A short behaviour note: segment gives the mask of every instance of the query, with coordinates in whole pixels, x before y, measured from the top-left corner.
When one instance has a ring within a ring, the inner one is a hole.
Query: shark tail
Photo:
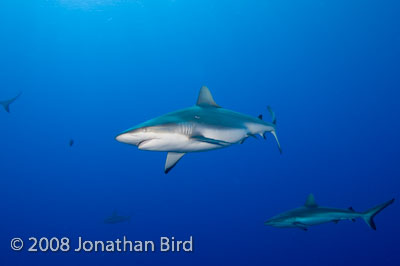
[[[267,106],[267,108],[271,116],[272,120],[272,123],[275,127],[277,122],[275,113],[270,106]],[[282,150],[280,144],[275,130],[274,130],[272,131],[271,132],[271,133],[274,137],[277,143],[278,147],[280,153],[282,154]]]
[[[9,113],[10,111],[9,106],[11,102],[7,101],[3,101],[5,102],[0,102],[0,103],[4,108],[6,111],[7,112]]]
[[[271,134],[274,136],[277,143],[280,154],[282,154],[282,149],[280,145],[280,142],[279,141],[275,130],[271,131]]]
[[[10,108],[9,107],[11,103],[12,103],[21,96],[22,92],[21,91],[18,95],[13,98],[9,100],[4,101],[0,101],[0,103],[8,113],[10,112]]]
[[[376,226],[373,219],[377,214],[387,207],[393,203],[395,199],[394,198],[382,204],[376,206],[364,212],[362,217],[369,226],[374,230],[376,230]]]
[[[276,125],[276,117],[275,113],[270,106],[267,106],[267,108],[271,116],[272,120],[272,124]]]

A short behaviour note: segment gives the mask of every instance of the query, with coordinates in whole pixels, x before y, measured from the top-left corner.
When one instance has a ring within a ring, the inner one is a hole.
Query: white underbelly
[[[309,218],[296,218],[296,221],[300,222],[301,224],[310,225],[308,226],[315,225],[316,225],[329,222],[333,220],[325,217],[316,217],[311,219]]]
[[[201,141],[195,140],[197,139],[192,139],[185,135],[177,134],[163,134],[157,138],[146,140],[139,144],[138,147],[141,150],[157,151],[174,152],[180,152],[184,153],[202,151],[210,150],[215,149],[222,148],[223,146]]]
[[[180,152],[184,153],[204,151],[222,148],[230,145],[229,143],[233,144],[237,143],[246,136],[245,130],[225,130],[207,129],[200,132],[205,139],[193,138],[183,134],[175,133],[167,133],[159,134],[154,138],[147,140],[142,141],[137,147],[141,150],[157,151],[176,152]],[[206,139],[215,140],[215,143],[208,142]],[[224,143],[218,144],[217,142],[220,141]]]
[[[220,128],[205,128],[200,130],[202,136],[203,136],[210,139],[218,140],[229,143],[237,143],[241,141],[242,139],[247,137],[247,130],[243,129],[236,129],[228,128],[230,129]]]

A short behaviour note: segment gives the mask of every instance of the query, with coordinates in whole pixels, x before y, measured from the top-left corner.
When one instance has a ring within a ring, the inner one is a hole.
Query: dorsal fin
[[[118,215],[117,214],[117,210],[114,210],[112,214],[112,217],[117,217]]]
[[[196,105],[206,107],[215,107],[220,108],[220,106],[216,104],[213,98],[209,89],[205,86],[201,87],[198,97]]]
[[[313,194],[309,194],[305,203],[304,206],[308,208],[314,208],[318,207],[318,206],[315,201],[314,196]]]

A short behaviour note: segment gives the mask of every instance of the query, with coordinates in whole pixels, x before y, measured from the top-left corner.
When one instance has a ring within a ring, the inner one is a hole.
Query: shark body
[[[9,113],[10,111],[10,107],[9,107],[11,103],[12,103],[21,96],[22,93],[19,93],[19,94],[11,99],[3,101],[0,101],[0,105],[2,105],[6,111],[7,112]]]
[[[118,215],[116,211],[114,211],[112,215],[104,220],[104,223],[107,224],[113,224],[125,222],[130,220],[131,217],[129,216],[122,216]]]
[[[318,206],[315,201],[314,197],[311,193],[307,199],[306,203],[302,207],[285,212],[270,219],[263,224],[283,228],[297,228],[307,230],[311,226],[331,222],[337,223],[342,220],[350,220],[354,222],[357,218],[363,218],[366,223],[374,230],[376,230],[376,226],[373,220],[374,216],[394,202],[394,199],[388,201],[382,204],[376,206],[364,212],[357,212],[351,207],[347,209],[341,209],[322,207]]]
[[[168,152],[164,170],[166,174],[174,167],[184,154],[194,152],[206,151],[223,148],[238,143],[243,143],[245,139],[259,135],[265,138],[265,134],[269,132],[273,134],[278,144],[279,150],[281,151],[280,145],[276,133],[276,122],[275,115],[272,110],[268,108],[272,116],[272,123],[261,120],[262,116],[254,117],[222,108],[216,104],[208,88],[203,86],[200,91],[196,105],[188,108],[169,113],[142,123],[123,132],[115,138],[117,141],[137,146],[141,150]]]

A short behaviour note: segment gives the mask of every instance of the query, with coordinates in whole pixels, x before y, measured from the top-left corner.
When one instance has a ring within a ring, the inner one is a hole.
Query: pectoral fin
[[[185,153],[168,152],[165,164],[165,169],[164,171],[166,175],[178,162],[185,154]]]
[[[195,140],[212,144],[224,146],[229,145],[233,144],[232,143],[221,140],[220,140],[209,138],[202,136],[192,136],[191,139],[195,139]]]
[[[294,222],[293,224],[298,228],[303,230],[305,231],[309,230],[308,229],[307,225],[299,222]]]
[[[238,143],[243,144],[244,143],[247,138],[247,137],[244,138]]]

